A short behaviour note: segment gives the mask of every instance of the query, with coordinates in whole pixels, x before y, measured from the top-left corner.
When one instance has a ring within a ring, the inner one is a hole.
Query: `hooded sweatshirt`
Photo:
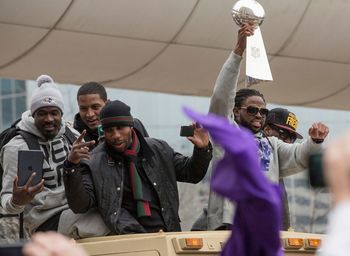
[[[61,128],[55,138],[51,140],[47,140],[40,132],[34,124],[34,119],[31,115],[29,110],[22,114],[22,120],[16,125],[20,129],[29,132],[37,136],[40,147],[44,154],[43,170],[44,190],[36,195],[29,204],[22,206],[14,205],[12,202],[13,182],[17,174],[18,154],[18,150],[28,150],[28,145],[20,135],[15,136],[3,147],[0,153],[1,161],[4,170],[2,188],[0,195],[1,204],[5,211],[12,214],[17,214],[24,211],[24,226],[31,234],[38,227],[53,216],[68,208],[63,181],[63,163],[66,159],[71,146],[65,136],[63,136],[66,128],[66,122],[62,120]],[[70,129],[78,136],[76,131],[71,128]]]

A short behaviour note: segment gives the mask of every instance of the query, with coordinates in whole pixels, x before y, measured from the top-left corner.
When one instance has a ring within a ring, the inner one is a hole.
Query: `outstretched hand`
[[[40,192],[44,189],[44,182],[43,178],[37,185],[31,186],[31,183],[33,179],[37,172],[33,172],[24,186],[18,186],[18,176],[16,176],[13,185],[13,189],[12,202],[16,205],[21,205],[19,206],[25,205],[31,202],[36,194]]]
[[[79,164],[82,159],[89,159],[89,146],[93,145],[95,142],[94,140],[87,142],[83,142],[83,139],[86,133],[86,131],[85,129],[73,144],[72,148],[68,156],[68,161],[74,164]]]
[[[239,29],[238,33],[238,36],[236,45],[234,49],[234,53],[240,56],[242,56],[246,48],[246,40],[247,36],[252,36],[254,33],[254,25],[248,24],[250,23],[246,23]]]
[[[209,143],[209,135],[208,131],[203,128],[199,125],[197,124],[193,124],[194,128],[194,135],[190,137],[186,137],[198,148],[204,148],[208,147]]]
[[[310,137],[314,140],[324,140],[327,136],[329,132],[329,128],[324,124],[320,122],[316,123],[313,123],[311,127],[309,129],[309,133]]]

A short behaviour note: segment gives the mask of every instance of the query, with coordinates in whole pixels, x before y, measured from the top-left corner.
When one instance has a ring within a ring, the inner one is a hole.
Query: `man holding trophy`
[[[322,143],[328,134],[328,127],[321,123],[314,123],[309,130],[309,137],[301,143],[292,144],[288,144],[275,137],[267,137],[262,130],[268,112],[263,94],[254,89],[246,88],[237,91],[237,85],[241,61],[244,52],[249,43],[249,38],[256,34],[258,30],[258,21],[252,16],[250,11],[254,12],[249,4],[257,2],[254,0],[240,0],[234,7],[241,2],[247,5],[242,5],[239,10],[243,11],[242,18],[233,13],[234,20],[238,19],[241,26],[238,33],[238,39],[233,51],[224,64],[218,76],[210,102],[209,112],[221,116],[229,118],[233,124],[248,129],[254,134],[257,144],[257,149],[260,160],[262,170],[271,182],[278,183],[280,178],[294,174],[303,170],[307,167],[309,154],[320,152],[322,147]],[[227,201],[210,190],[208,206],[207,223],[209,230],[228,229],[232,223],[234,211],[234,203]],[[222,149],[214,144],[213,165],[222,158],[224,153]],[[255,69],[251,74],[252,81],[265,80],[267,76],[254,76]],[[260,68],[255,65],[258,75],[263,73]],[[260,49],[260,57],[264,55]],[[248,65],[253,62],[247,62]],[[266,67],[262,69],[267,71]]]

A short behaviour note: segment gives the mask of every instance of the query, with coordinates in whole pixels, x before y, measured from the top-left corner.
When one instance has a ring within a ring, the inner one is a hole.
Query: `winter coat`
[[[145,232],[138,222],[125,209],[121,207],[123,195],[123,174],[126,167],[122,161],[118,162],[112,159],[107,152],[105,141],[93,150],[89,161],[82,162],[76,167],[74,172],[70,171],[65,174],[65,183],[68,202],[72,210],[76,213],[83,213],[94,207],[98,208],[107,226],[116,234],[123,234],[132,232]],[[157,139],[147,137],[145,138],[147,145],[152,152],[151,157],[142,159],[142,167],[149,181],[153,186],[159,199],[161,212],[167,231],[180,231],[180,222],[178,214],[179,204],[177,181],[183,182],[198,183],[205,175],[212,156],[211,150],[200,149],[194,148],[192,157],[186,157],[176,152],[164,141]]]

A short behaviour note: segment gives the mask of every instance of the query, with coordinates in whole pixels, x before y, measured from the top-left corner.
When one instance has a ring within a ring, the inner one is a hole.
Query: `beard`
[[[242,126],[250,130],[251,132],[255,134],[261,131],[261,128],[258,129],[254,127],[248,122],[243,119],[241,119],[239,123],[239,126]]]

